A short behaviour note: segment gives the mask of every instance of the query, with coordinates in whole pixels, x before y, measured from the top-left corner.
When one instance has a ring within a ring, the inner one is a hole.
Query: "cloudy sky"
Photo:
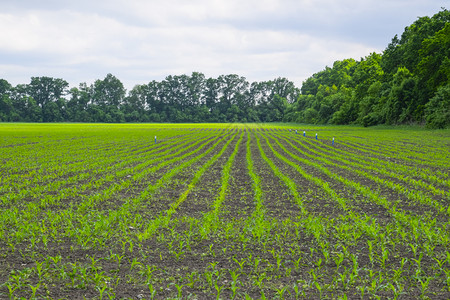
[[[73,88],[84,82],[90,84],[110,73],[120,79],[128,90],[136,84],[142,84],[154,80],[160,81],[169,75],[190,74],[195,71],[204,73],[206,77],[216,77],[223,74],[236,74],[246,77],[249,82],[269,80],[279,77],[286,77],[300,87],[303,80],[339,60],[347,58],[359,59],[373,52],[382,52],[395,34],[400,35],[405,28],[421,16],[432,16],[448,4],[447,0],[160,0],[79,0],[75,1],[57,0],[0,0],[0,78],[5,79],[13,85],[30,82],[31,76],[47,76],[66,79]]]

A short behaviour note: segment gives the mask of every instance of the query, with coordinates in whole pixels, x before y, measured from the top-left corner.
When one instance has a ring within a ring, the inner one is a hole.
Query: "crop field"
[[[388,299],[450,299],[450,130],[431,131],[422,129],[409,129],[312,126],[285,124],[145,124],[141,125],[69,124],[0,124],[0,299]]]

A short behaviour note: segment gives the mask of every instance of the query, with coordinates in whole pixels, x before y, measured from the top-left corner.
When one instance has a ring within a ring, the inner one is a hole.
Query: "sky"
[[[304,80],[328,66],[332,66],[334,61],[349,58],[360,59],[373,52],[382,53],[395,35],[401,35],[405,28],[422,16],[432,16],[444,7],[449,8],[447,0],[176,0],[79,0],[75,1],[57,0],[0,0],[0,79],[4,79],[13,85],[30,83],[31,77],[47,76],[66,80],[72,88],[85,81],[89,85],[111,73],[120,80],[128,91],[138,84],[145,84],[153,80],[161,81],[168,75],[189,75],[193,72],[202,72],[207,78],[234,73],[245,78],[250,82],[272,80],[279,77],[285,77],[300,87]]]

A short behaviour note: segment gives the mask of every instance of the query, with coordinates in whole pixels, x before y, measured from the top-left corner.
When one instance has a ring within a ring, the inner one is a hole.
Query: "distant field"
[[[94,124],[0,124],[0,299],[9,299],[319,299],[450,299],[450,130],[406,129],[314,126],[285,124],[136,124],[116,125]]]

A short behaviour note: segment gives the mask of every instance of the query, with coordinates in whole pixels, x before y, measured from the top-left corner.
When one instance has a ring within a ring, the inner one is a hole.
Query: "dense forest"
[[[359,60],[349,59],[338,61],[304,81],[300,89],[285,77],[267,81],[250,83],[243,77],[234,74],[222,75],[217,78],[206,78],[204,74],[195,72],[190,75],[170,76],[161,81],[152,81],[147,84],[137,85],[127,93],[120,80],[111,74],[89,85],[82,83],[77,87],[69,88],[69,84],[64,79],[48,77],[32,77],[29,84],[20,84],[14,87],[4,79],[0,79],[0,121],[7,122],[273,122],[280,121],[319,124],[360,124],[366,126],[381,124],[424,124],[432,128],[442,128],[450,126],[450,12],[444,8],[432,17],[422,17],[406,28],[401,37],[395,36],[382,54],[373,53]]]

